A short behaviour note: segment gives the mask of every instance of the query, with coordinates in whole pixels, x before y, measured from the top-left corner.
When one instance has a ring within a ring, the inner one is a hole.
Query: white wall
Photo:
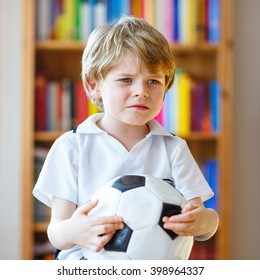
[[[260,232],[260,41],[259,22],[260,0],[236,0],[234,5],[235,11],[235,31],[234,36],[235,40],[234,65],[235,82],[234,87],[235,104],[234,109],[234,162],[233,178],[234,182],[233,187],[231,229],[232,227],[231,246],[232,259],[256,259],[260,260],[260,244],[259,240]]]
[[[19,259],[21,256],[20,244],[21,246],[21,223],[20,219],[21,211],[21,176],[20,172],[21,156],[21,148],[20,144],[21,134],[21,107],[22,79],[21,71],[22,67],[21,62],[22,56],[21,52],[22,38],[22,0],[0,0],[0,259]]]

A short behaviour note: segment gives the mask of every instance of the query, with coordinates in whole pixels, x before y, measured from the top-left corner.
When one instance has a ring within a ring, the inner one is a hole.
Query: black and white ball
[[[106,216],[115,215],[123,217],[125,226],[123,230],[118,230],[110,241],[101,251],[97,252],[92,251],[86,248],[82,248],[84,257],[91,260],[98,259],[129,259],[138,260],[159,259],[163,260],[172,259],[188,259],[193,245],[193,238],[189,237],[179,236],[172,232],[163,228],[162,217],[175,215],[180,213],[186,202],[182,194],[168,182],[159,178],[141,175],[125,175],[114,179],[105,185],[90,198],[92,199],[98,199],[100,203],[88,215]]]

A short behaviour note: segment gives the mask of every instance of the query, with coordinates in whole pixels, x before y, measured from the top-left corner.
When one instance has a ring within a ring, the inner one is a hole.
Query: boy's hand
[[[218,225],[218,214],[212,209],[206,209],[200,199],[194,199],[187,203],[187,204],[183,209],[181,214],[163,218],[164,228],[170,230],[174,231],[176,234],[184,236],[201,236],[203,241],[209,238],[215,233]]]
[[[94,201],[89,203],[78,208],[73,214],[70,219],[71,225],[75,230],[73,238],[76,245],[82,247],[86,247],[96,252],[102,249],[110,240],[116,231],[124,227],[123,220],[121,217],[113,216],[88,216],[89,212],[98,205],[98,201]]]

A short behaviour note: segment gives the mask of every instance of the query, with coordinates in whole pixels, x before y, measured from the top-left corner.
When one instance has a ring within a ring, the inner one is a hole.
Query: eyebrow
[[[120,76],[125,76],[132,77],[136,75],[134,74],[121,72],[117,72],[116,74],[115,72],[115,75]],[[159,78],[164,78],[164,75],[162,74],[158,74],[148,73],[147,76],[152,76],[154,78],[161,79]]]

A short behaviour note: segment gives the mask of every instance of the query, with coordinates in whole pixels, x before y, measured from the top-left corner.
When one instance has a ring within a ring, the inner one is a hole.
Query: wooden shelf
[[[48,222],[38,222],[34,223],[34,231],[38,233],[46,233],[47,231],[48,226]]]
[[[39,132],[35,132],[34,137],[35,142],[52,142],[54,141],[65,132],[61,131],[37,131]],[[213,134],[197,132],[195,134],[195,132],[191,134],[183,137],[181,137],[188,141],[217,141],[219,138],[219,134]]]
[[[55,141],[58,137],[62,135],[63,132],[61,131],[53,131],[49,132],[43,131],[38,131],[40,132],[36,132],[35,135],[34,140],[37,142],[51,142]]]
[[[86,43],[78,41],[61,41],[50,40],[46,41],[37,41],[35,46],[37,51],[80,51],[82,52],[86,44]]]
[[[86,45],[86,42],[78,41],[73,41],[69,40],[65,41],[53,40],[49,40],[45,41],[37,41],[35,46],[37,51],[83,51]],[[186,45],[174,43],[170,43],[174,51],[179,53],[184,52],[217,52],[220,47],[220,45],[205,43],[207,42],[203,42],[196,45]]]

